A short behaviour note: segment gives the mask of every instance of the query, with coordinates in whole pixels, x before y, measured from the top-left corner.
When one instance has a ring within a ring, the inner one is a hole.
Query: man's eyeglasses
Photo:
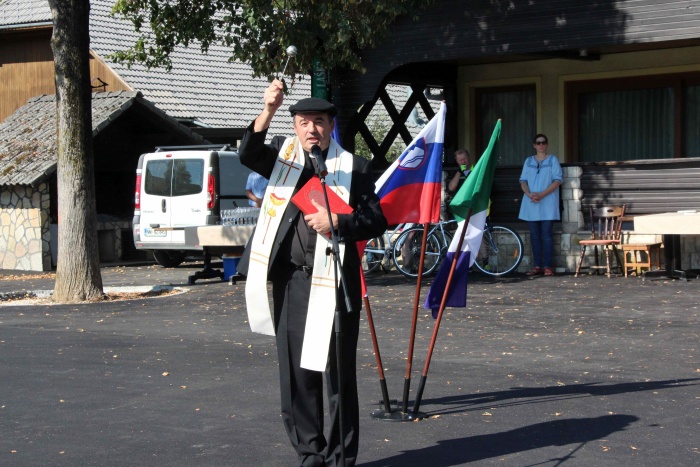
[[[536,140],[535,145],[545,145],[549,143],[546,141],[537,141]]]

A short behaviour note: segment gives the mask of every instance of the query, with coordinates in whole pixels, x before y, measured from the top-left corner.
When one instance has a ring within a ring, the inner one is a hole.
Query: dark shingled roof
[[[244,128],[263,110],[263,93],[270,83],[264,78],[252,78],[252,68],[246,63],[228,60],[232,50],[219,44],[212,44],[207,54],[203,54],[196,43],[188,47],[177,47],[171,55],[173,69],[169,72],[161,68],[148,70],[144,65],[136,64],[129,68],[109,60],[107,56],[135,42],[137,36],[133,24],[117,16],[110,16],[115,0],[90,0],[90,49],[102,60],[133,90],[142,92],[143,96],[174,118],[195,121],[205,127],[218,127]],[[0,0],[0,27],[21,28],[52,21],[48,0]],[[285,100],[284,108],[300,99],[311,96],[310,77],[305,75],[301,80],[297,80]],[[272,121],[268,135],[293,135],[292,126],[288,115],[285,111]]]
[[[55,171],[57,162],[56,107],[54,95],[34,97],[0,124],[0,185],[36,185]],[[179,132],[196,142],[204,144],[205,140],[145,99],[140,92],[120,92],[93,93],[92,110],[93,137],[101,132],[130,107],[138,105],[171,126],[173,132]]]
[[[44,23],[48,21],[52,21],[51,11],[47,0],[0,0],[0,26],[10,27],[20,25],[25,27],[37,23]]]

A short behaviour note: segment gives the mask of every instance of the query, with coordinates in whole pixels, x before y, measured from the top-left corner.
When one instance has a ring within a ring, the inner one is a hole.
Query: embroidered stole
[[[305,156],[297,137],[286,139],[282,147],[269,180],[252,242],[250,260],[245,292],[249,323],[252,331],[273,336],[275,331],[267,294],[267,279],[270,256],[276,235],[305,164]],[[326,368],[336,302],[336,292],[333,256],[325,253],[331,242],[326,236],[317,235],[310,294],[301,360],[301,367],[316,371],[322,371]],[[349,199],[353,157],[332,139],[326,161],[328,174],[325,178],[328,190],[332,190],[347,203]],[[345,246],[340,244],[340,258],[344,257]]]

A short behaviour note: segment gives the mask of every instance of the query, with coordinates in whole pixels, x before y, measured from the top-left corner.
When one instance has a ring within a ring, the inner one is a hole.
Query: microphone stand
[[[327,172],[319,146],[314,145],[312,149],[312,159],[317,162],[314,165],[320,180],[329,222],[332,244],[332,246],[326,251],[331,250],[334,260],[335,289],[337,298],[338,285],[339,279],[342,286],[347,312],[351,313],[352,309],[341,263],[339,245],[338,234],[333,225],[332,216],[327,191],[327,185],[325,179]],[[337,375],[338,387],[338,431],[341,459],[341,466],[345,466],[344,412],[343,391],[344,389],[342,369],[342,324],[340,310],[336,300],[334,321],[336,356]]]

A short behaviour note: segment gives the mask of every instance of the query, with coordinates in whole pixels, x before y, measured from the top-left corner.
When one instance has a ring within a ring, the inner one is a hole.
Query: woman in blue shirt
[[[527,158],[524,164],[520,180],[521,187],[525,195],[522,200],[519,218],[528,221],[530,233],[533,262],[534,267],[525,274],[529,276],[540,275],[554,276],[553,261],[553,222],[560,220],[559,201],[559,187],[562,182],[562,169],[556,156],[547,153],[548,138],[542,134],[537,134],[533,141],[536,154]]]

